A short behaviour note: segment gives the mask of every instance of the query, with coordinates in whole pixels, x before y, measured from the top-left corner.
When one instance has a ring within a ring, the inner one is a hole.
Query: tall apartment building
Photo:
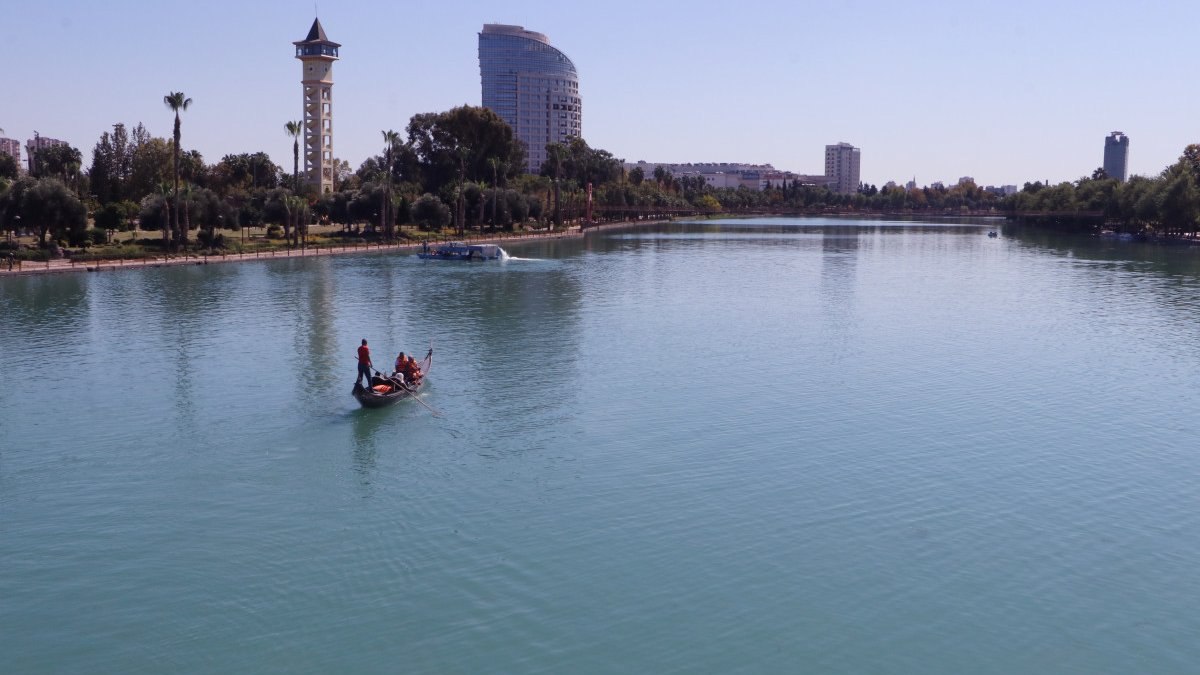
[[[318,19],[315,19],[306,38],[295,42],[295,57],[302,62],[303,115],[303,165],[306,182],[315,188],[319,194],[331,193],[334,185],[333,164],[332,64],[339,58],[338,50],[341,45],[328,39]]]
[[[825,175],[831,184],[830,189],[838,193],[853,193],[858,190],[860,182],[860,149],[844,142],[833,145],[827,145],[825,149]]]
[[[1127,171],[1129,139],[1123,132],[1113,131],[1105,140],[1103,168],[1108,176],[1122,182],[1127,179]]]
[[[547,158],[545,148],[551,142],[567,143],[571,137],[581,137],[581,101],[576,67],[567,56],[551,45],[547,36],[514,25],[485,24],[479,35],[478,51],[482,89],[482,105],[492,110],[513,128],[515,136],[525,144],[527,155],[526,172],[537,173]]]
[[[39,135],[35,131],[35,138],[26,140],[26,145],[28,168],[28,172],[32,175],[36,175],[38,166],[37,161],[37,152],[43,149],[59,145],[68,145],[65,141],[55,139]]]
[[[19,167],[21,162],[20,149],[20,143],[18,140],[10,138],[0,138],[0,151],[8,154],[13,157]]]

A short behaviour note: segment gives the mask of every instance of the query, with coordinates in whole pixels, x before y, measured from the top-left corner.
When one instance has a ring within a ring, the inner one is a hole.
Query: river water
[[[997,224],[765,219],[595,232],[583,239],[513,245],[507,263],[446,264],[397,253],[1,279],[0,290],[0,659],[3,672],[689,673],[708,672],[1064,673],[1194,672],[1200,660],[1200,423],[1200,250],[1008,232],[988,238]],[[365,336],[382,364],[400,350],[435,355],[423,401],[363,411],[350,396],[356,346]]]

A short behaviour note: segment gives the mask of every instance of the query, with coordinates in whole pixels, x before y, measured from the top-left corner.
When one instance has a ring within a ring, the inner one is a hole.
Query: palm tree
[[[300,190],[300,186],[298,178],[298,162],[299,152],[298,139],[303,131],[303,125],[298,121],[288,121],[285,125],[285,132],[294,139],[293,150],[294,160],[293,183],[293,189],[294,193],[299,194]]]
[[[492,203],[491,226],[491,230],[494,231],[496,226],[497,194],[499,187],[498,178],[499,168],[503,166],[507,170],[506,164],[499,157],[489,157],[488,162],[493,171],[493,190]]]
[[[164,212],[162,232],[163,234],[163,252],[165,256],[169,248],[171,239],[170,232],[170,206],[172,203],[170,185],[162,181],[158,186],[158,192],[163,198],[163,206]]]
[[[164,103],[175,113],[173,139],[173,162],[174,186],[173,221],[172,226],[176,234],[177,242],[186,246],[187,234],[179,229],[179,173],[181,125],[179,112],[182,110],[186,111],[192,102],[192,98],[187,98],[183,92],[171,92],[164,97]]]
[[[567,153],[567,149],[562,143],[549,143],[546,148],[549,159],[552,163],[554,174],[554,223],[556,227],[561,226],[561,207],[560,176],[563,162]]]
[[[399,134],[392,130],[381,131],[385,143],[386,179],[386,186],[384,196],[384,205],[382,217],[385,219],[383,229],[386,238],[390,241],[392,237],[395,219],[392,213],[392,190],[393,168],[394,161],[393,156],[394,150],[399,141]]]

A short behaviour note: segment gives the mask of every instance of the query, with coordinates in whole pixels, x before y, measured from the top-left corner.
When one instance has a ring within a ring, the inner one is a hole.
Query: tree
[[[543,174],[553,177],[554,203],[554,223],[556,227],[561,225],[561,194],[560,187],[563,165],[568,153],[566,146],[560,143],[551,143],[546,146],[547,160],[543,167]]]
[[[396,147],[400,142],[400,137],[398,133],[392,130],[385,130],[381,132],[385,145],[384,153],[385,161],[385,189],[381,216],[383,224],[384,237],[389,241],[393,240],[395,220],[392,208],[393,160],[393,153]]]
[[[461,106],[442,113],[426,113],[414,115],[407,126],[408,147],[417,163],[416,167],[408,167],[421,175],[404,175],[404,180],[421,181],[426,191],[436,192],[458,180],[480,180],[489,174],[488,158],[496,157],[505,162],[510,175],[526,164],[524,146],[515,136],[511,127],[490,109],[472,106]]]
[[[166,106],[174,112],[173,143],[174,171],[174,202],[172,226],[176,234],[177,244],[186,246],[187,237],[186,232],[181,231],[179,225],[179,176],[181,127],[180,110],[186,111],[192,102],[192,98],[187,98],[183,92],[171,92],[163,98]]]
[[[298,169],[299,149],[298,140],[303,131],[303,127],[300,121],[288,121],[285,125],[285,131],[289,136],[293,138],[293,155],[294,159],[293,180],[293,190],[296,194],[300,194],[300,185],[298,175]]]
[[[16,224],[37,230],[40,243],[45,244],[47,233],[53,233],[55,239],[63,238],[73,241],[82,241],[87,225],[87,211],[82,203],[58,178],[41,178],[24,177],[15,182],[0,198],[0,215],[3,219],[4,229],[17,229]]]
[[[432,194],[426,193],[419,198],[412,207],[412,214],[414,222],[423,230],[440,230],[450,223],[450,211],[446,204]]]
[[[1180,170],[1172,177],[1168,179],[1162,189],[1160,212],[1161,223],[1169,231],[1179,233],[1186,232],[1195,233],[1200,222],[1200,191],[1197,187],[1196,180],[1190,170]]]
[[[129,134],[123,123],[113,124],[113,132],[104,132],[93,149],[91,166],[88,172],[91,193],[96,195],[98,201],[102,204],[128,199],[127,185],[132,171],[133,152],[136,148],[130,142]]]
[[[225,155],[210,171],[210,188],[225,196],[236,191],[247,191],[259,189],[273,189],[279,186],[282,169],[273,163],[264,151],[250,154]]]
[[[40,178],[49,177],[57,177],[64,183],[72,182],[77,177],[82,166],[82,156],[80,150],[65,144],[58,144],[36,150],[36,172],[34,177]]]
[[[19,174],[19,166],[14,157],[6,153],[0,153],[0,178],[9,179],[9,180],[16,179]]]
[[[493,177],[492,208],[491,226],[494,231],[497,221],[497,216],[496,212],[497,206],[497,199],[500,185],[499,181],[500,171],[501,167],[507,170],[507,164],[499,157],[492,157],[487,160],[492,170]]]
[[[170,181],[172,166],[172,154],[170,145],[166,140],[159,138],[147,138],[133,150],[129,177],[125,189],[127,198],[139,201],[148,195],[156,194],[160,185]]]

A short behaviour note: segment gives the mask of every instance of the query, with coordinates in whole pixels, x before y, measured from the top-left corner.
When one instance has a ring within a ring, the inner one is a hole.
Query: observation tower
[[[303,114],[304,144],[303,162],[305,182],[317,189],[318,194],[333,192],[333,119],[332,110],[333,62],[339,59],[338,49],[341,45],[328,39],[318,19],[314,20],[306,39],[292,43],[296,46],[295,58],[302,61]]]

